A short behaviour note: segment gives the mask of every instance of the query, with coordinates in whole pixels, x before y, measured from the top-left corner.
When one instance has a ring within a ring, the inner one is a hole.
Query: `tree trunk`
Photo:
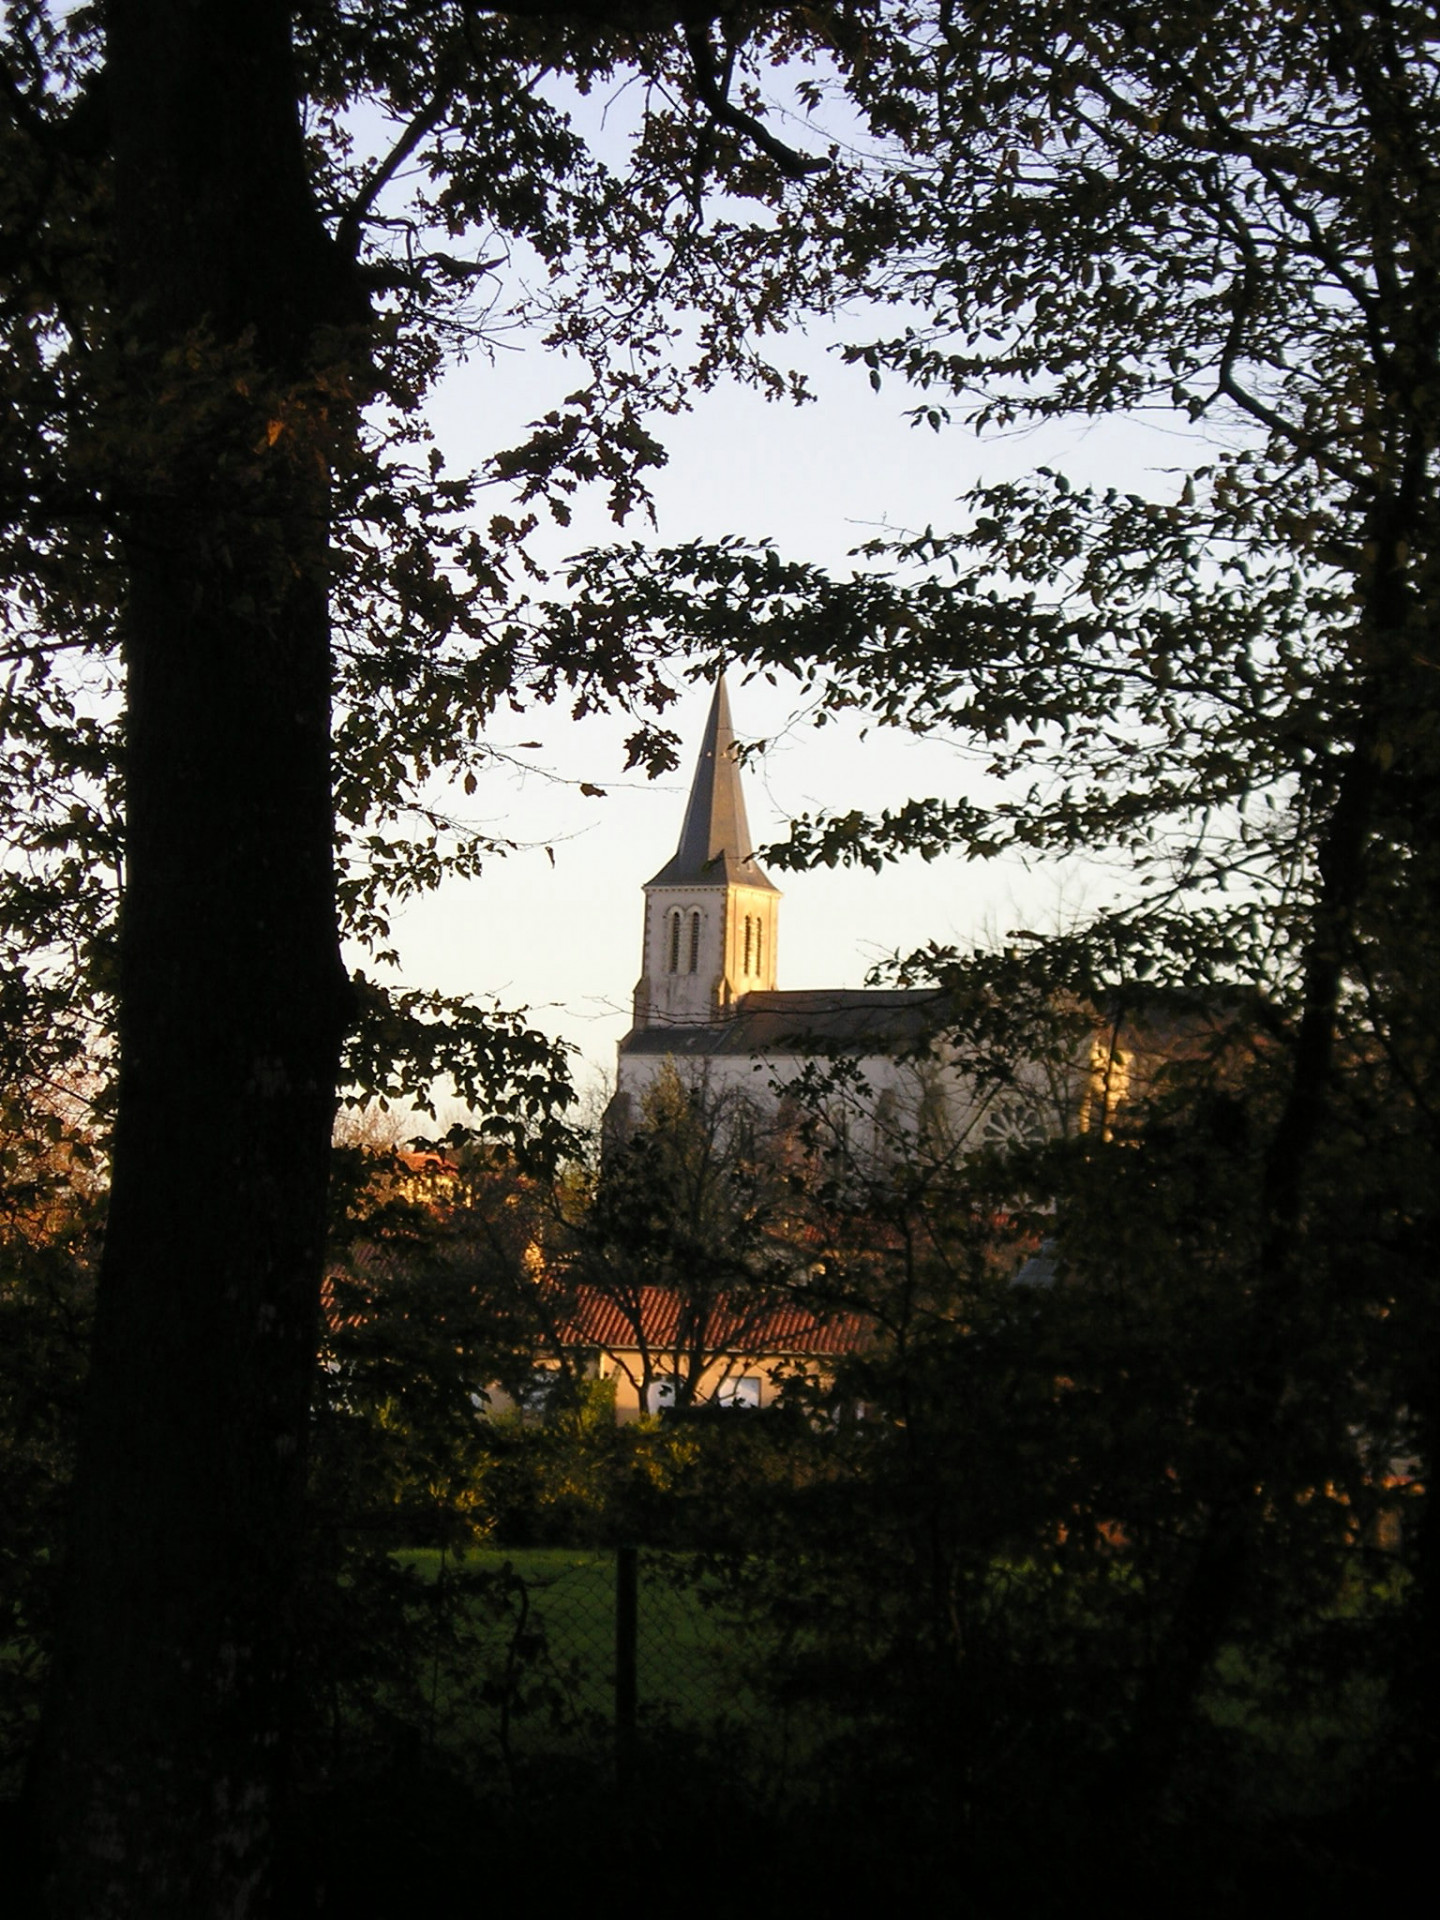
[[[287,1670],[322,1255],[329,1138],[346,996],[336,937],[329,767],[328,448],[337,429],[335,387],[311,370],[317,329],[343,318],[343,291],[306,179],[285,5],[265,0],[111,0],[106,81],[115,155],[114,397],[95,429],[112,470],[127,580],[127,860],[120,957],[120,1085],[110,1209],[57,1659],[33,1783],[39,1830],[49,1855],[52,1911],[67,1916],[242,1916],[266,1905],[270,1830],[285,1748]]]
[[[1306,1242],[1308,1187],[1329,1117],[1346,971],[1354,959],[1355,929],[1373,878],[1370,850],[1381,783],[1376,745],[1387,709],[1397,704],[1413,645],[1404,556],[1421,529],[1422,508],[1418,485],[1373,508],[1368,528],[1378,560],[1359,588],[1363,622],[1356,654],[1377,664],[1356,676],[1357,710],[1336,778],[1334,798],[1316,849],[1316,893],[1302,959],[1301,1001],[1286,1095],[1267,1150],[1262,1178],[1260,1236],[1254,1271],[1254,1312],[1241,1374],[1250,1411],[1242,1431],[1223,1436],[1231,1457],[1223,1492],[1214,1500],[1166,1627],[1165,1652],[1141,1688],[1129,1735],[1112,1771],[1132,1801],[1154,1804],[1170,1786],[1205,1681],[1253,1582],[1265,1492],[1285,1436],[1287,1395],[1299,1360],[1296,1339],[1307,1318],[1323,1330],[1328,1316],[1313,1295],[1312,1264]]]

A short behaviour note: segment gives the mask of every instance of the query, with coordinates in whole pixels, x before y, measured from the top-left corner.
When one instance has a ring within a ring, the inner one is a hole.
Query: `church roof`
[[[716,684],[676,854],[649,882],[648,886],[723,885],[737,884],[778,892],[755,860],[746,813],[725,682],[722,675]]]
[[[741,997],[731,1017],[711,1024],[635,1027],[620,1044],[621,1055],[653,1054],[678,1058],[733,1054],[845,1053],[863,1055],[924,1050],[936,1033],[942,997],[931,989],[754,991]]]

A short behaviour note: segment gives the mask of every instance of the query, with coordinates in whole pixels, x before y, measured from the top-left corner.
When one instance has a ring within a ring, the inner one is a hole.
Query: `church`
[[[1273,1023],[1254,995],[1241,990],[1199,992],[1130,984],[1092,1005],[1056,998],[1055,1043],[1000,1064],[982,1036],[970,1036],[941,989],[781,989],[779,982],[780,892],[755,858],[724,678],[716,682],[675,853],[645,885],[641,974],[634,991],[633,1024],[621,1042],[607,1131],[622,1138],[643,1124],[647,1092],[662,1075],[675,1074],[707,1098],[745,1103],[762,1120],[803,1113],[827,1128],[832,1143],[860,1169],[885,1170],[899,1160],[954,1164],[978,1149],[1022,1146],[1093,1131],[1105,1137],[1156,1090],[1171,1099],[1180,1086],[1242,1087]]]
[[[1054,1094],[1049,1084],[978,1092],[941,1038],[943,1004],[935,989],[780,989],[779,975],[780,892],[755,858],[724,677],[716,682],[675,853],[644,886],[642,970],[634,992],[633,1025],[621,1042],[610,1126],[623,1134],[639,1124],[646,1092],[663,1071],[674,1070],[715,1097],[744,1095],[760,1109],[774,1110],[789,1088],[824,1088],[824,1105],[857,1150],[882,1149],[922,1130],[975,1144],[1031,1136],[1055,1122],[1039,1110]]]

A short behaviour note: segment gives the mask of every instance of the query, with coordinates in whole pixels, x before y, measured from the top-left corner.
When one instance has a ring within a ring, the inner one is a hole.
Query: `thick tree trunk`
[[[286,1712],[288,1623],[293,1601],[334,1085],[346,1003],[335,928],[328,748],[327,447],[335,401],[308,372],[316,330],[338,316],[334,272],[307,185],[284,4],[262,0],[111,0],[107,76],[116,161],[116,406],[97,431],[111,436],[127,572],[127,867],[121,946],[119,1110],[86,1429],[82,1439],[61,1637],[34,1782],[40,1830],[50,1852],[52,1910],[63,1915],[228,1916],[262,1911]]]

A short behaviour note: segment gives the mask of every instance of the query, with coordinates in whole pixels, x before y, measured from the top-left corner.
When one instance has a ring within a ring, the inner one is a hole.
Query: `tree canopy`
[[[1428,603],[1433,269],[1430,212],[1435,73],[1420,13],[1320,7],[1272,23],[1229,8],[1054,9],[918,9],[855,81],[895,148],[851,226],[855,281],[900,311],[899,330],[852,346],[878,385],[895,375],[918,388],[917,423],[989,432],[1047,419],[1136,414],[1175,424],[1175,473],[1099,493],[1051,472],[969,495],[961,524],[866,548],[863,573],[833,581],[779,555],[723,547],[675,553],[658,579],[652,556],[612,551],[577,569],[581,599],[556,615],[561,640],[639,614],[721,651],[808,669],[836,708],[859,707],[882,724],[944,729],[984,742],[1019,790],[989,812],[947,795],[872,822],[846,815],[798,824],[791,859],[878,859],[902,849],[1111,849],[1138,861],[1156,902],[1207,901],[1222,876],[1247,883],[1233,935],[1242,940],[1250,906],[1306,868],[1336,802],[1360,719],[1395,791],[1407,752],[1423,753],[1429,677],[1418,645]],[[1269,925],[1243,943],[1253,965],[1276,975]]]
[[[778,9],[401,6],[115,0],[105,6],[6,10],[0,202],[0,565],[6,592],[6,725],[21,778],[6,789],[0,907],[8,997],[47,1045],[83,1045],[96,996],[113,1006],[118,1068],[108,1216],[71,1524],[74,1542],[33,1788],[57,1913],[241,1913],[263,1898],[282,1744],[335,1087],[346,1067],[413,1086],[446,1067],[498,1108],[501,1130],[523,1131],[561,1098],[548,1050],[470,1017],[447,1053],[442,1007],[344,978],[340,932],[387,951],[386,901],[489,849],[454,843],[426,788],[437,767],[469,778],[497,703],[565,691],[581,710],[632,682],[604,657],[543,662],[511,597],[536,512],[563,517],[577,486],[603,484],[618,515],[643,504],[655,419],[722,374],[777,382],[752,341],[824,282],[809,236],[846,170],[777,138],[760,101],[765,73],[845,54],[822,17]],[[513,257],[534,287],[507,308],[580,364],[572,394],[478,475],[451,475],[427,444],[421,402],[447,358],[484,342],[495,275]],[[629,80],[641,103],[634,139],[604,153],[581,134],[579,104]],[[175,1143],[204,1140],[203,1164],[175,1178]]]
[[[994,7],[915,7],[852,83],[892,146],[848,232],[854,282],[896,314],[849,350],[882,390],[905,382],[918,428],[1011,432],[1045,420],[1154,418],[1175,428],[1174,469],[1100,489],[1051,470],[967,493],[956,523],[869,545],[849,579],[740,543],[586,555],[553,622],[562,654],[586,635],[644,632],[804,673],[826,708],[973,741],[1009,790],[989,806],[968,793],[919,796],[875,819],[844,811],[799,820],[772,860],[879,863],[901,850],[1111,854],[1125,873],[1117,898],[1083,924],[989,957],[932,948],[907,959],[907,975],[949,983],[970,1023],[1009,1022],[1017,991],[1133,1007],[1151,982],[1240,1006],[1268,1037],[1271,1089],[1252,1113],[1243,1189],[1209,1166],[1213,1206],[1246,1221],[1227,1253],[1243,1305],[1236,1416],[1169,1617],[1169,1664],[1136,1724],[1140,1774],[1167,1776],[1161,1729],[1207,1668],[1255,1569],[1267,1474],[1320,1407],[1375,1365],[1418,1459],[1429,1460],[1435,1395],[1425,1366],[1386,1372],[1394,1323],[1404,1320],[1416,1355],[1434,1346],[1435,1173],[1437,686],[1437,60],[1424,9],[1323,4],[1263,16],[1235,5]],[[1335,1212],[1346,1153],[1357,1155],[1347,1228]],[[1416,1591],[1415,1644],[1428,1638],[1429,1573]],[[1092,1236],[1082,1268],[1107,1266]]]
[[[764,353],[765,336],[822,294],[830,267],[817,237],[842,201],[847,170],[834,148],[792,149],[772,132],[760,104],[764,72],[843,59],[835,37],[775,9],[721,10],[707,21],[664,7],[600,16],[546,5],[296,8],[286,85],[305,137],[294,243],[315,266],[321,321],[295,392],[260,391],[254,359],[270,349],[256,332],[227,364],[220,285],[205,289],[197,341],[132,392],[121,391],[128,292],[117,285],[110,36],[101,10],[10,9],[6,58],[5,544],[8,687],[4,716],[17,779],[7,787],[5,897],[10,978],[73,1000],[76,981],[113,995],[110,931],[125,856],[116,728],[124,569],[120,540],[143,473],[155,503],[172,512],[193,479],[171,438],[201,419],[200,464],[233,432],[277,464],[318,454],[327,468],[339,903],[342,930],[381,960],[390,955],[389,909],[449,872],[473,873],[507,843],[457,826],[435,799],[435,775],[470,793],[489,753],[484,730],[498,707],[564,695],[582,712],[620,697],[670,698],[662,677],[610,659],[543,660],[524,603],[528,539],[588,485],[602,489],[619,519],[645,512],[648,476],[665,457],[654,426],[716,381],[735,377],[781,394],[788,378]],[[434,444],[424,405],[440,373],[463,357],[479,362],[520,329],[564,356],[571,391],[514,446],[496,448],[478,472],[450,472]],[[263,223],[253,242],[276,263],[275,327],[302,323],[289,230]],[[237,248],[238,183],[208,214],[212,270]],[[592,141],[600,97],[626,87],[642,102],[622,130]],[[358,1082],[373,1086],[377,1059],[404,1060],[403,1019],[352,1060]],[[477,1076],[457,1054],[462,1092],[499,1092],[505,1059]],[[154,60],[157,87],[177,66],[179,39]],[[374,978],[356,1010],[384,1018]],[[210,128],[183,129],[203,155]],[[433,1048],[408,1083],[424,1088]]]

